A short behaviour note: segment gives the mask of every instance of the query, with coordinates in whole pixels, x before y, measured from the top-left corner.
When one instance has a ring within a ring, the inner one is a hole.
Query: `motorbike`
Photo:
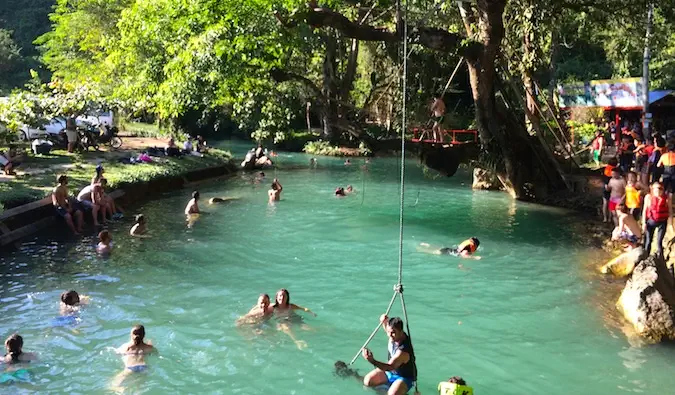
[[[107,125],[101,125],[99,126],[88,124],[78,129],[79,139],[81,147],[86,151],[89,147],[93,147],[97,151],[99,150],[101,145],[108,145],[113,149],[117,149],[121,147],[123,143],[121,138],[117,136],[118,128]]]

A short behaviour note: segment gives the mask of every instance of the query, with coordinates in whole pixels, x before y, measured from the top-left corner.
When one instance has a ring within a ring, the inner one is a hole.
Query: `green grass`
[[[139,137],[165,138],[169,136],[169,133],[162,131],[157,124],[151,124],[139,122],[127,121],[120,121],[120,129],[126,133]]]
[[[89,184],[95,173],[95,168],[100,159],[105,169],[105,176],[111,189],[115,189],[129,184],[145,182],[158,178],[180,175],[190,171],[223,165],[229,162],[231,158],[231,153],[215,149],[210,149],[209,153],[202,158],[194,156],[185,156],[181,158],[173,158],[163,157],[160,162],[132,165],[120,163],[115,160],[106,160],[102,153],[89,153],[82,155],[71,155],[58,150],[55,155],[46,155],[30,156],[22,167],[34,169],[41,167],[46,171],[25,175],[8,182],[0,182],[0,203],[4,207],[12,207],[49,196],[56,183],[56,177],[60,174],[68,174],[70,191],[75,194],[82,188]]]

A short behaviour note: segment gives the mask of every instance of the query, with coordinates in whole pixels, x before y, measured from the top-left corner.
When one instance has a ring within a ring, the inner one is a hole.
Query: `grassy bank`
[[[105,175],[111,189],[119,188],[132,183],[145,182],[158,178],[180,175],[195,170],[224,165],[230,162],[231,156],[229,152],[215,149],[211,149],[205,157],[187,156],[180,158],[161,157],[157,162],[131,165],[118,162],[120,157],[130,157],[133,153],[123,151],[114,153],[86,153],[82,155],[73,155],[63,151],[55,151],[49,155],[30,155],[20,167],[27,172],[14,178],[0,182],[0,204],[3,209],[13,207],[49,196],[56,182],[57,174],[68,174],[71,193],[77,193],[80,189],[89,184],[94,175],[97,164],[101,163],[105,169]]]

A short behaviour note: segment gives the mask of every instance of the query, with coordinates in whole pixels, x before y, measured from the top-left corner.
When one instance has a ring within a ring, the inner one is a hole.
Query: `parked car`
[[[46,135],[58,135],[66,128],[66,120],[63,116],[54,118],[48,123],[38,128],[33,128],[25,125],[21,128],[18,136],[20,141],[27,141],[42,137]],[[78,127],[97,126],[105,125],[111,127],[113,126],[114,119],[114,115],[112,111],[102,111],[91,114],[80,116],[76,118],[76,124]]]

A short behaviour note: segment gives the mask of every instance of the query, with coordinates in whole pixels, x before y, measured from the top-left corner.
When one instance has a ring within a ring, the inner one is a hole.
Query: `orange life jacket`
[[[468,248],[469,253],[474,253],[477,249],[477,247],[471,238],[463,242],[459,245],[457,249],[460,253]]]
[[[611,177],[612,175],[612,171],[617,167],[607,164],[604,170],[604,175],[607,177]]]

